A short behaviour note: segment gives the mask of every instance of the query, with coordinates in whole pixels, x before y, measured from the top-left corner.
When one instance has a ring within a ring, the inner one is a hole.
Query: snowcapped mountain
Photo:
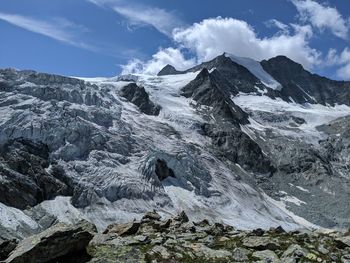
[[[347,204],[350,192],[349,154],[350,136],[350,82],[334,81],[309,73],[298,64],[283,56],[260,62],[249,59],[226,54],[182,72],[169,64],[156,76],[138,74],[107,78],[80,79],[27,71],[8,69],[0,70],[0,203],[0,237],[22,237],[49,227],[56,221],[75,222],[82,218],[92,221],[101,231],[111,222],[123,222],[142,216],[144,212],[155,209],[166,217],[183,210],[193,219],[211,218],[243,229],[260,227],[265,228],[281,225],[288,230],[303,227],[350,227],[350,209]]]

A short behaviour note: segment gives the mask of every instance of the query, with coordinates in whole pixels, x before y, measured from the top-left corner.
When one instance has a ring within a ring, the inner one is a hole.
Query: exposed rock
[[[85,254],[85,248],[92,238],[96,230],[95,226],[86,221],[82,221],[76,225],[68,225],[61,223],[57,224],[41,233],[37,235],[32,236],[21,241],[5,262],[8,263],[20,263],[35,262],[39,263],[44,262],[48,262],[71,254],[78,258],[80,253],[82,258]]]
[[[260,237],[250,236],[246,238],[244,238],[243,242],[243,246],[257,250],[276,250],[280,248],[280,246],[277,241],[274,240],[269,237]]]
[[[156,162],[155,167],[155,172],[159,180],[162,181],[167,178],[170,177],[175,177],[175,175],[172,169],[168,167],[166,162],[163,160],[158,159]]]
[[[151,220],[158,221],[162,218],[161,217],[156,211],[151,211],[153,212],[147,212],[142,218],[143,222],[145,220]]]
[[[189,219],[187,215],[184,211],[181,211],[175,218],[174,216],[174,221],[177,221],[183,223],[189,222]]]
[[[211,107],[210,113],[217,117],[219,119],[227,120],[238,127],[240,123],[241,124],[245,124],[249,123],[247,114],[231,100],[231,95],[237,94],[239,91],[232,89],[230,85],[226,80],[222,78],[219,72],[215,70],[213,72],[209,73],[207,69],[203,69],[198,75],[195,79],[185,86],[182,90],[182,95],[188,98],[190,97],[198,103],[198,105],[203,105]]]
[[[0,196],[0,202],[17,208],[24,209],[29,206],[33,206],[45,200],[51,199],[58,195],[67,195],[72,194],[71,188],[65,183],[63,175],[60,179],[57,174],[46,172],[49,165],[49,149],[47,145],[23,139],[11,140],[4,145],[0,145],[0,175],[2,179],[0,186],[1,195]]]
[[[183,72],[177,70],[171,65],[167,64],[164,68],[161,69],[157,75],[158,76],[171,75],[182,74]]]
[[[141,224],[138,222],[134,221],[134,222],[122,224],[115,224],[109,225],[105,231],[104,230],[104,234],[113,233],[115,233],[120,236],[127,236],[131,235],[136,234]]]
[[[262,61],[261,64],[266,72],[267,72],[283,86],[281,93],[281,97],[287,101],[291,98],[295,101],[301,103],[306,103],[304,102],[313,103],[327,104],[333,105],[336,103],[350,105],[350,98],[349,89],[350,85],[348,82],[331,80],[306,71],[301,65],[284,56],[277,56],[277,57]]]
[[[0,240],[0,261],[5,260],[9,255],[16,247],[18,243],[18,241],[16,240]]]
[[[343,248],[350,247],[350,236],[342,236],[344,237],[340,237],[335,239],[337,246],[338,247],[342,249]]]
[[[256,262],[263,263],[267,263],[265,262],[272,263],[279,263],[280,261],[278,257],[273,251],[268,250],[265,250],[261,251],[257,251],[252,254],[253,257],[256,258],[260,259],[260,260]]]
[[[136,83],[132,83],[125,86],[121,89],[120,94],[121,96],[126,98],[129,101],[137,106],[140,110],[142,112],[148,115],[158,115],[160,110],[160,106],[154,104],[150,99],[148,94],[145,90],[144,87],[140,87],[135,84]]]
[[[204,134],[212,139],[212,143],[222,156],[233,162],[241,165],[245,169],[264,174],[266,174],[269,176],[276,170],[269,159],[263,152],[258,144],[252,140],[249,136],[240,130],[229,127],[223,127],[206,124],[202,125],[202,130]]]

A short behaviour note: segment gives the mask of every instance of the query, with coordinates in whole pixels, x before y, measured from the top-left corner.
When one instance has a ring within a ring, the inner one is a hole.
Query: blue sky
[[[260,61],[278,55],[286,55],[312,71],[336,79],[350,79],[350,5],[348,1],[340,0],[319,1],[315,0],[192,0],[179,0],[175,1],[153,0],[143,1],[135,0],[3,0],[0,3],[0,68],[11,67],[22,69],[27,69],[73,76],[113,76],[121,73],[142,72],[154,74],[163,66],[168,63],[182,69],[212,58],[226,51],[239,56],[248,56]]]

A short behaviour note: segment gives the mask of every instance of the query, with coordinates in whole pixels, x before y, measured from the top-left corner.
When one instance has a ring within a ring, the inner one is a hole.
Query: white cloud
[[[347,46],[339,55],[338,51],[332,48],[329,50],[326,61],[329,66],[334,66],[332,65],[340,66],[336,73],[338,77],[343,79],[350,80],[350,50]]]
[[[160,8],[137,4],[132,4],[124,0],[88,0],[88,1],[101,7],[106,6],[111,8],[117,13],[122,16],[126,18],[131,26],[151,26],[160,32],[166,35],[171,36],[173,29],[184,24],[176,15],[172,13]]]
[[[259,38],[251,26],[244,21],[231,18],[224,18],[218,17],[216,18],[206,19],[199,23],[196,23],[190,27],[185,29],[179,29],[174,31],[174,39],[181,46],[190,49],[194,51],[199,61],[205,61],[211,59],[220,54],[227,52],[241,56],[250,57],[259,60],[270,58],[279,55],[285,55],[309,68],[319,63],[319,58],[320,54],[317,50],[310,48],[308,41],[312,36],[312,29],[308,26],[303,26],[291,25],[294,31],[293,34],[285,32],[271,37]]]
[[[0,13],[0,19],[9,23],[27,30],[33,32],[43,35],[62,42],[78,47],[90,50],[94,50],[95,48],[82,42],[77,38],[77,34],[81,32],[87,31],[87,29],[81,25],[77,25],[66,19],[62,18],[55,18],[48,21],[39,20],[31,17],[14,14]]]
[[[323,5],[315,1],[311,0],[292,0],[292,2],[296,7],[299,13],[301,20],[305,22],[309,22],[315,27],[321,30],[328,29],[336,36],[343,39],[347,39],[349,30],[349,20],[345,19],[339,12],[336,8]]]
[[[307,26],[290,25],[293,34],[285,31],[270,37],[260,38],[249,24],[244,21],[231,18],[224,18],[218,17],[216,18],[206,19],[189,27],[174,29],[172,37],[177,46],[172,48],[162,49],[153,56],[151,60],[143,63],[139,61],[132,60],[125,68],[129,73],[133,69],[139,72],[156,73],[168,63],[180,69],[188,68],[194,64],[209,60],[225,52],[227,52],[241,56],[250,57],[258,60],[267,59],[279,55],[285,55],[309,68],[319,64],[321,54],[316,49],[312,49],[309,45],[309,40],[313,34],[311,27]],[[190,51],[193,55],[192,59],[187,59],[182,53]]]
[[[282,32],[287,33],[289,32],[289,29],[290,27],[282,22],[278,20],[274,19],[271,19],[265,22],[265,24],[266,26],[271,28],[274,27],[275,27],[281,30]]]
[[[157,74],[165,65],[169,64],[175,66],[179,70],[184,70],[193,66],[197,63],[194,58],[190,59],[186,59],[179,49],[171,48],[167,48],[165,49],[161,49],[155,54],[154,54],[150,60],[146,62],[136,59],[131,60],[127,65],[122,66],[122,74],[134,73]]]
[[[337,76],[345,80],[350,80],[350,63],[348,63],[348,64],[344,66],[337,70]]]

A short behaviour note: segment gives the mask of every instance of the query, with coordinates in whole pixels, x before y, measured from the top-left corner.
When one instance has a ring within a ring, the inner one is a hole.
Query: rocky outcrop
[[[233,125],[239,126],[239,124],[245,124],[249,123],[247,114],[231,100],[231,96],[235,95],[239,92],[235,89],[232,89],[229,83],[222,77],[220,73],[216,70],[210,73],[205,67],[197,76],[197,77],[183,88],[182,89],[182,95],[188,98],[191,98],[196,101],[198,105],[207,106],[211,108],[208,114],[212,114],[217,118],[230,121]]]
[[[239,64],[235,62],[224,54],[217,57],[212,60],[207,62],[203,62],[203,63],[188,70],[185,72],[196,72],[205,69],[205,68],[210,71],[214,70],[214,69],[218,71],[221,75],[230,85],[231,89],[249,93],[250,92],[256,92],[257,88],[263,90],[267,88],[262,84],[260,80],[256,77],[246,68]]]
[[[159,214],[154,211],[146,214],[142,220],[123,224],[112,224],[103,234],[94,232],[94,227],[85,221],[74,226],[62,225],[56,225],[38,235],[23,240],[4,262],[88,262],[92,263],[117,262],[131,263],[146,262],[271,262],[279,263],[288,262],[347,262],[350,256],[349,234],[332,231],[316,230],[303,230],[291,232],[286,232],[280,227],[264,231],[260,230],[244,231],[219,223],[210,224],[207,219],[200,222],[190,222],[184,211],[175,217],[162,220]]]
[[[350,82],[342,81],[336,81],[325,78],[315,74],[313,74],[306,70],[299,64],[284,56],[277,56],[277,57],[262,61],[261,64],[265,71],[267,72],[283,86],[279,95],[276,95],[289,102],[291,97],[295,102],[302,103],[308,102],[309,103],[319,103],[324,105],[328,104],[332,105],[339,104],[343,104],[350,105]]]
[[[49,173],[47,169],[50,163],[49,158],[50,151],[47,145],[41,143],[37,143],[23,139],[17,139],[8,142],[4,145],[0,145],[0,173],[1,179],[0,190],[2,194],[0,196],[0,202],[17,208],[24,209],[29,206],[33,206],[45,200],[51,199],[59,195],[67,195],[72,194],[72,191],[65,181],[64,173],[59,173],[57,169],[55,173]]]
[[[255,142],[246,134],[239,129],[233,129],[229,127],[222,127],[208,124],[204,124],[202,127],[203,134],[211,138],[212,139],[212,143],[219,152],[222,157],[227,159],[242,166],[243,168],[257,173],[270,175],[276,170],[272,164],[270,160],[262,151],[258,144]]]
[[[173,66],[168,64],[163,68],[161,69],[157,75],[157,76],[172,75],[181,74],[184,72],[176,70],[177,69]]]
[[[93,237],[96,231],[95,226],[86,221],[82,221],[75,225],[68,225],[61,223],[57,224],[41,233],[30,237],[21,241],[4,262],[7,263],[23,263],[34,262],[38,263],[51,262],[86,262],[89,257],[86,253],[85,248]]]
[[[140,109],[140,111],[148,115],[158,115],[160,110],[160,106],[154,104],[150,99],[148,94],[143,87],[139,87],[134,82],[123,87],[120,92],[120,95],[135,105]]]
[[[0,260],[1,262],[6,259],[7,259],[9,255],[16,247],[18,243],[19,242],[15,239],[11,240],[0,240]]]

